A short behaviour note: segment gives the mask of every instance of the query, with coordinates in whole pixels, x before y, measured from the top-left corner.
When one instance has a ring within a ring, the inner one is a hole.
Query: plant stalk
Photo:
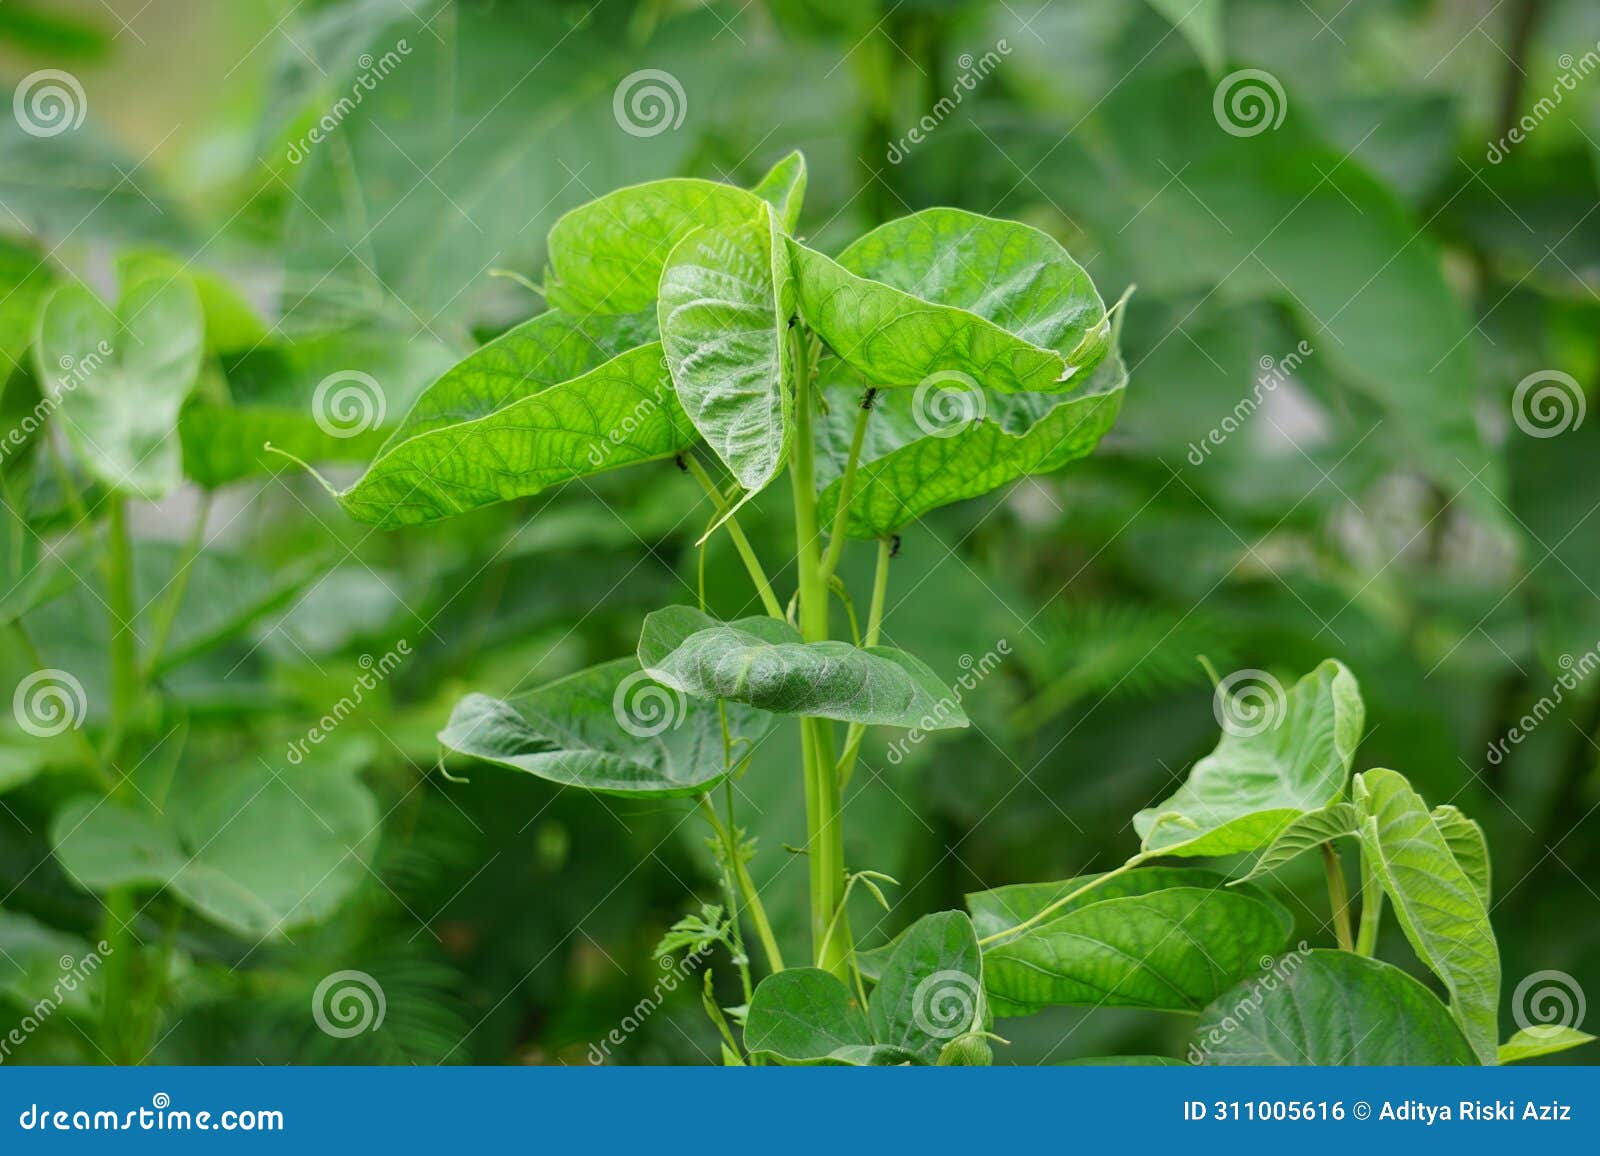
[[[847,981],[852,947],[847,925],[841,934],[828,934],[843,900],[844,868],[840,799],[830,722],[824,719],[805,718],[801,720],[802,750],[806,786],[811,903],[811,928],[816,965]],[[796,425],[791,466],[796,528],[799,583],[799,625],[804,642],[827,641],[829,634],[830,591],[823,563],[815,487],[813,401],[806,334],[798,327],[790,330],[796,383]]]
[[[1135,856],[1119,867],[1097,876],[1071,892],[1041,909],[1027,919],[1012,927],[979,939],[980,947],[1002,940],[1026,930],[1045,920],[1063,907],[1100,885],[1130,870],[1144,861],[1144,856]]]
[[[1320,848],[1324,864],[1330,901],[1338,944],[1341,950],[1355,951],[1355,943],[1351,925],[1349,892],[1339,854],[1331,842],[1323,842]]]
[[[867,629],[861,643],[866,648],[878,646],[885,608],[889,566],[893,551],[892,538],[885,537],[879,540]],[[849,783],[866,730],[865,724],[852,723],[847,730],[845,744],[836,771],[841,794]]]
[[[846,530],[850,505],[855,495],[855,484],[864,437],[875,391],[870,388],[863,397],[854,425],[845,467],[841,481],[836,510],[830,533],[827,550],[822,563],[824,576],[831,577],[835,572],[846,542]]]
[[[726,517],[725,527],[758,592],[766,612],[774,618],[784,619],[783,610],[751,545],[734,516]],[[702,487],[713,502],[719,517],[727,512],[727,503],[699,461],[691,454],[685,454],[682,459],[686,468]]]
[[[1384,907],[1385,893],[1376,873],[1369,867],[1363,854],[1362,861],[1362,905],[1359,932],[1355,948],[1357,954],[1369,957],[1374,955]]]
[[[108,527],[108,551],[106,563],[107,600],[111,637],[110,648],[112,683],[111,724],[107,750],[109,762],[115,762],[122,737],[126,732],[137,701],[140,670],[135,623],[132,550],[126,524],[126,506],[124,498],[111,499]]]

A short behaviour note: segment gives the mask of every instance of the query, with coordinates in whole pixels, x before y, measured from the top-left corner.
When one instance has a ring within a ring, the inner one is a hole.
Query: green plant
[[[1293,921],[1253,880],[1306,850],[1323,849],[1342,956],[1307,950],[1269,999],[1316,1004],[1295,1047],[1317,1062],[1494,1062],[1499,968],[1487,914],[1488,858],[1479,829],[1450,807],[1429,811],[1400,775],[1377,769],[1348,781],[1364,713],[1353,676],[1330,660],[1276,702],[1217,690],[1225,738],[1169,800],[1134,817],[1143,849],[1114,872],[969,895],[967,911],[924,916],[884,949],[857,951],[847,901],[858,886],[883,901],[884,874],[845,863],[841,801],[869,726],[924,732],[968,725],[960,696],[915,656],[879,644],[896,535],[927,511],[1087,455],[1115,420],[1125,382],[1112,315],[1082,268],[1050,237],[1027,226],[942,208],[881,225],[830,259],[795,238],[807,172],[793,153],[752,189],[679,178],[625,188],[569,212],[551,229],[544,292],[552,308],[476,351],[431,386],[356,483],[333,494],[351,516],[382,527],[426,523],[624,465],[672,459],[702,485],[714,512],[701,544],[719,531],[729,536],[766,614],[724,623],[698,607],[672,606],[646,616],[635,655],[574,674],[512,703],[476,694],[460,702],[439,738],[447,749],[596,793],[689,797],[711,825],[728,913],[680,922],[666,944],[724,942],[740,968],[742,1047],[713,1001],[725,1062],[988,1063],[995,1019],[1056,1005],[1121,1006],[1201,1013],[1199,1053],[1245,1063],[1296,1059],[1271,1037],[1216,1026],[1263,959],[1285,948]],[[797,716],[806,812],[812,966],[786,966],[751,875],[733,787],[779,716]],[[792,495],[796,594],[784,601],[739,523],[739,510],[787,470]],[[1371,959],[1384,895],[1421,957],[1450,989],[1449,1013],[1403,972]],[[864,629],[837,567],[850,540],[876,541],[876,566]],[[1356,940],[1336,840],[1361,843],[1362,928]],[[1242,878],[1150,861],[1258,853],[1261,861]],[[1408,1032],[1363,1042],[1375,1024],[1409,999]],[[755,984],[740,932],[747,921],[770,973]],[[835,600],[849,625],[849,641],[833,639]],[[1540,1045],[1554,1051],[1584,1038],[1571,1031]]]

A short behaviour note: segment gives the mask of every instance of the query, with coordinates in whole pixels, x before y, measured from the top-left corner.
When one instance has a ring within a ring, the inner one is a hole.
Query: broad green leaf
[[[1142,855],[1213,856],[1254,851],[1271,842],[1295,817],[1321,808],[1342,797],[1365,719],[1357,681],[1341,663],[1328,659],[1284,693],[1270,674],[1251,684],[1261,695],[1246,708],[1243,699],[1223,700],[1224,689],[1217,692],[1226,731],[1213,753],[1196,763],[1185,783],[1168,799],[1135,815],[1133,824],[1142,838]]]
[[[1499,1063],[1506,1064],[1558,1053],[1592,1042],[1596,1037],[1572,1027],[1553,1025],[1537,1025],[1520,1030],[1498,1047],[1497,1057]]]
[[[179,411],[197,381],[203,349],[204,321],[198,296],[190,280],[181,277],[145,279],[126,288],[115,313],[82,284],[62,285],[44,302],[34,351],[41,380],[49,383],[59,403],[56,415],[83,466],[97,480],[120,493],[150,500],[160,499],[182,481],[182,461],[177,429]]]
[[[1003,393],[952,381],[945,397],[931,391],[891,390],[876,394],[864,440],[846,532],[854,538],[880,537],[895,532],[935,508],[986,493],[1023,477],[1053,471],[1090,453],[1118,418],[1127,377],[1121,357],[1114,353],[1101,361],[1082,388],[1068,394]],[[838,384],[829,390],[830,412],[824,420],[826,435],[821,454],[819,513],[826,525],[835,511],[861,387]]]
[[[657,321],[653,311],[613,316],[577,317],[552,309],[510,329],[449,368],[425,390],[395,430],[385,448],[441,428],[489,418],[507,406],[595,370],[624,353],[652,343],[657,339]]]
[[[124,886],[162,887],[184,868],[185,858],[170,827],[160,816],[142,807],[92,796],[83,796],[68,802],[54,817],[50,834],[55,852],[68,874],[84,889],[101,892]]]
[[[778,714],[828,718],[842,721],[933,730],[968,726],[968,720],[956,697],[923,663],[905,652],[885,647],[859,648],[844,642],[803,643],[794,627],[773,618],[748,618],[724,624],[693,608],[678,606],[653,612],[646,618],[639,645],[639,661],[650,677],[691,697],[728,700]]]
[[[1113,1006],[1196,1012],[1282,947],[1292,928],[1292,918],[1275,902],[1222,887],[1219,883],[1211,888],[1183,886],[1093,903],[1048,920],[985,952],[984,984],[996,1015],[1022,1015],[1053,1005]]]
[[[1501,972],[1497,946],[1485,901],[1477,885],[1457,861],[1443,832],[1423,800],[1400,773],[1378,768],[1356,776],[1353,798],[1362,815],[1360,834],[1366,860],[1381,881],[1403,929],[1420,959],[1443,981],[1451,996],[1451,1010],[1481,1063],[1494,1064],[1497,1052],[1497,1017]]]
[[[169,254],[156,251],[132,250],[118,254],[116,266],[119,283],[125,285],[156,278],[167,280],[181,277],[192,281],[202,307],[205,327],[205,348],[208,353],[228,353],[249,350],[269,340],[272,332],[254,308],[231,282],[210,271],[194,267]]]
[[[1271,972],[1245,980],[1216,999],[1199,1018],[1188,1055],[1190,1062],[1209,1065],[1305,1066],[1390,1066],[1473,1065],[1475,1056],[1445,1007],[1421,983],[1392,965],[1344,951],[1321,949],[1285,956]]]
[[[1149,893],[1175,887],[1215,888],[1224,881],[1216,872],[1198,868],[1156,866],[1127,871],[1083,875],[1056,882],[1014,884],[965,895],[965,902],[980,937],[997,935],[1017,926],[1058,901],[1075,896],[1052,912],[1054,918],[1101,901]]]
[[[937,1063],[944,1048],[954,1040],[984,1030],[988,1023],[983,993],[983,960],[971,919],[961,912],[941,912],[918,919],[898,940],[869,999],[868,1022],[875,1042],[912,1052],[926,1063]]]
[[[38,311],[55,281],[55,274],[48,261],[30,247],[0,236],[0,394],[6,390],[6,378],[24,365],[27,350],[35,338]]]
[[[694,702],[645,676],[634,659],[620,659],[567,676],[511,703],[475,693],[458,702],[438,740],[448,749],[534,775],[555,783],[611,794],[687,795],[707,791],[726,776],[721,721],[715,706]],[[734,736],[758,741],[772,725],[770,715],[737,707],[729,708],[729,724]]]
[[[0,733],[0,795],[30,781],[47,767],[49,760],[49,751],[34,736],[4,728]]]
[[[746,492],[760,491],[781,470],[787,449],[794,394],[788,351],[789,320],[793,310],[793,281],[785,243],[770,212],[765,207],[754,221],[696,230],[674,248],[661,274],[658,312],[662,344],[679,402],[690,420]]]
[[[1272,841],[1249,872],[1229,885],[1240,884],[1275,871],[1304,852],[1343,836],[1356,833],[1359,823],[1359,814],[1352,804],[1340,802],[1298,816],[1289,822]]]
[[[1479,895],[1486,910],[1491,904],[1491,862],[1484,834],[1480,825],[1463,814],[1454,805],[1442,804],[1434,808],[1432,815],[1434,822],[1459,866]]]
[[[1224,0],[1149,0],[1150,4],[1172,23],[1175,28],[1189,41],[1209,73],[1214,76],[1221,72],[1225,58],[1224,35]]]
[[[804,155],[797,150],[790,153],[775,164],[750,191],[770,204],[783,231],[792,234],[797,227],[806,191],[808,176]]]
[[[519,397],[488,414],[391,439],[360,480],[343,492],[331,490],[347,513],[361,521],[386,527],[431,522],[493,503],[531,495],[547,487],[612,468],[673,456],[696,443],[696,434],[673,393],[658,343],[630,350],[573,379]],[[462,372],[468,380],[476,378],[480,350],[440,382]],[[433,398],[428,405],[444,405],[442,398]]]
[[[656,299],[659,277],[671,251],[688,234],[701,227],[715,228],[753,222],[759,217],[763,200],[754,193],[726,184],[691,178],[673,178],[622,188],[568,212],[550,229],[545,293],[551,306],[581,316],[597,313],[631,313],[649,308]]]
[[[363,744],[348,744],[339,754],[317,755],[301,763],[250,761],[233,766],[182,769],[161,815],[135,804],[94,797],[78,798],[59,810],[51,826],[52,845],[66,872],[88,890],[101,891],[124,886],[171,891],[192,908],[243,938],[280,938],[284,932],[331,915],[367,873],[380,817],[376,801],[355,775],[366,756]]]
[[[792,241],[801,311],[831,349],[875,387],[918,386],[936,374],[961,375],[998,392],[1058,392],[1069,377],[1086,374],[1105,352],[1106,310],[1086,272],[1050,236],[1018,222],[1000,221],[956,209],[930,209],[890,222],[856,240],[835,261]]]
[[[80,1015],[92,1013],[96,976],[107,956],[99,943],[92,944],[76,936],[63,933],[21,912],[0,910],[0,1003],[10,1001],[27,1010],[35,1009],[42,998],[55,997],[66,1011]],[[77,980],[70,989],[61,983],[65,972],[76,976]]]
[[[750,1003],[744,1030],[746,1049],[752,1053],[767,1055],[791,1063],[837,1062],[849,1063],[873,1047],[867,1019],[854,996],[837,977],[822,969],[790,968],[767,977],[757,986]]]

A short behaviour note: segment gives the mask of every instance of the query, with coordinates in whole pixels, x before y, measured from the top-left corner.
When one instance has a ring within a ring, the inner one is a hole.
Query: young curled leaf
[[[624,658],[579,671],[509,703],[476,693],[459,701],[438,740],[449,750],[524,772],[557,784],[608,794],[691,795],[710,789],[728,775],[719,712],[650,679],[634,660]],[[762,712],[730,707],[729,727],[737,737],[758,741],[771,727],[771,718]]]
[[[689,696],[740,703],[773,713],[930,730],[968,726],[968,720],[956,697],[923,662],[904,652],[888,647],[859,648],[844,642],[803,643],[794,627],[773,618],[748,618],[724,624],[693,608],[677,606],[654,612],[646,618],[639,645],[639,661],[649,676]]]
[[[788,445],[794,394],[788,347],[788,321],[793,309],[793,283],[787,249],[770,212],[763,208],[756,221],[694,231],[673,249],[662,272],[658,308],[663,348],[679,400],[693,424],[746,492],[760,491],[782,469]]]

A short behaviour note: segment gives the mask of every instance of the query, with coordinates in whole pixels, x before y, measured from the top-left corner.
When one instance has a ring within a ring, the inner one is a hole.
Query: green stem
[[[109,947],[101,973],[103,987],[100,1021],[101,1049],[114,1065],[136,1064],[142,1057],[141,1033],[136,1025],[139,1018],[134,991],[134,941],[130,926],[135,910],[135,895],[131,888],[121,886],[106,895],[102,937]]]
[[[769,970],[774,973],[784,970],[784,963],[769,920],[754,882],[738,852],[732,808],[732,789],[730,784],[727,802],[728,814],[726,824],[720,820],[707,795],[700,795],[700,801],[708,819],[723,844],[728,861],[732,865],[733,877],[745,905],[745,910],[755,928],[768,962]]]
[[[1363,854],[1362,873],[1362,905],[1359,932],[1355,948],[1357,954],[1369,957],[1374,955],[1384,907],[1385,894],[1378,876],[1367,864]]]
[[[127,526],[125,498],[110,498],[105,569],[109,621],[112,686],[111,721],[104,748],[104,762],[112,781],[109,793],[113,799],[123,793],[128,778],[115,770],[140,694],[140,663],[135,629],[134,578],[131,542]],[[119,887],[107,894],[103,937],[111,948],[105,969],[102,1029],[106,1052],[116,1064],[137,1063],[141,1058],[145,1033],[137,1010],[135,940],[131,929],[136,897],[131,887]]]
[[[155,613],[155,620],[141,673],[142,679],[148,680],[157,669],[164,649],[181,607],[193,567],[202,546],[204,531],[211,510],[212,492],[206,491],[200,502],[195,524],[180,553],[177,571],[161,604]]]
[[[111,636],[110,649],[112,684],[111,723],[106,748],[108,764],[115,765],[122,739],[129,726],[139,695],[140,667],[135,626],[132,550],[126,523],[126,502],[119,497],[111,499],[108,527],[106,570],[107,600]]]
[[[1047,919],[1057,911],[1096,887],[1130,870],[1144,861],[1144,856],[1136,856],[1121,866],[1097,876],[1071,892],[1047,905],[1024,921],[1012,927],[979,939],[980,947],[1002,940],[1026,930]]]
[[[847,540],[846,533],[850,505],[855,495],[855,482],[866,428],[876,390],[869,388],[864,395],[853,427],[852,438],[840,487],[834,519],[831,528],[827,550],[822,563],[824,577],[831,577],[835,571]]]
[[[1341,950],[1354,951],[1355,946],[1350,917],[1350,899],[1340,856],[1331,842],[1323,842],[1320,849],[1322,854],[1338,944]]]
[[[892,538],[885,537],[879,540],[867,628],[861,644],[869,648],[878,645],[885,608],[889,566],[893,551]],[[852,774],[866,730],[865,724],[853,723],[847,730],[844,750],[836,770],[840,793],[847,786]]]
[[[847,925],[842,934],[828,934],[843,900],[844,864],[840,800],[831,726],[826,719],[802,718],[801,723],[802,749],[806,789],[811,900],[811,929],[816,964],[848,982],[851,943]],[[800,634],[805,642],[825,642],[829,636],[829,585],[823,567],[815,485],[813,435],[813,402],[807,335],[797,327],[791,331],[796,383],[796,423],[791,470],[797,541]]]
[[[783,610],[755,553],[734,516],[726,517],[725,527],[756,588],[765,609],[770,616],[780,619],[784,617]],[[704,468],[692,454],[685,454],[683,460],[686,468],[702,487],[711,499],[719,516],[727,513],[727,504]]]

